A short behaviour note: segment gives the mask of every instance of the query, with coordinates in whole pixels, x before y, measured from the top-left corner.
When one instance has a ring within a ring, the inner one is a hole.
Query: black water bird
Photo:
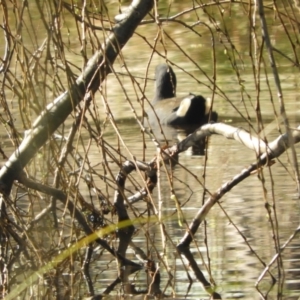
[[[147,112],[149,121],[152,126],[158,123],[155,113],[159,119],[161,125],[169,125],[178,128],[198,127],[211,121],[217,121],[218,115],[215,111],[210,112],[210,102],[200,95],[196,95],[190,94],[182,98],[176,98],[176,89],[177,83],[176,76],[171,66],[164,64],[160,64],[156,67],[155,74],[155,78],[156,82],[155,87],[155,95],[152,101],[153,110],[151,107]]]

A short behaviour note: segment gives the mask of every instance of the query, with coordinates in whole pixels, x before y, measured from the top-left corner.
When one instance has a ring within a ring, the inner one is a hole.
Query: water
[[[213,5],[207,8],[207,12],[187,13],[182,19],[191,25],[199,18],[204,22],[195,27],[197,34],[174,22],[163,23],[161,32],[155,23],[142,25],[137,30],[158,52],[152,51],[140,36],[134,35],[122,51],[122,59],[118,58],[114,65],[115,74],[110,74],[95,97],[91,112],[86,114],[90,124],[94,125],[92,114],[100,125],[101,131],[96,132],[98,139],[107,143],[103,148],[91,136],[84,125],[75,140],[76,151],[83,156],[86,152],[86,170],[93,169],[99,173],[92,175],[96,185],[107,199],[112,202],[114,193],[114,179],[119,169],[117,162],[135,158],[141,160],[150,161],[156,153],[156,147],[148,134],[143,135],[137,120],[143,121],[143,109],[152,98],[154,82],[154,69],[157,64],[165,61],[164,54],[173,63],[178,83],[178,96],[191,92],[214,98],[214,108],[219,114],[219,121],[254,132],[258,133],[255,108],[259,99],[266,136],[270,142],[279,135],[279,127],[284,132],[281,117],[274,121],[274,115],[279,113],[277,93],[265,48],[263,50],[266,68],[266,74],[261,63],[260,76],[260,89],[258,93],[253,72],[253,63],[249,54],[249,23],[244,10],[239,6],[222,4],[225,14],[221,16],[220,11]],[[202,271],[208,280],[208,253],[210,261],[210,273],[223,299],[262,299],[254,286],[261,273],[276,253],[271,223],[277,220],[280,245],[284,243],[299,225],[299,201],[295,198],[296,186],[290,161],[291,156],[289,150],[270,168],[264,168],[261,173],[254,174],[235,187],[221,199],[221,203],[213,207],[195,237],[196,243],[192,243],[191,248]],[[204,156],[194,155],[190,149],[179,156],[180,165],[176,165],[169,180],[166,172],[171,167],[162,168],[159,186],[153,192],[152,199],[154,206],[160,210],[168,236],[164,242],[159,222],[152,222],[137,227],[133,241],[160,265],[162,291],[176,299],[208,299],[187,263],[177,256],[175,246],[185,233],[185,227],[179,226],[178,217],[174,200],[170,199],[170,181],[181,205],[188,226],[203,203],[204,186],[211,194],[257,159],[254,153],[235,141],[228,140],[222,136],[212,136],[209,140],[206,162]],[[39,258],[41,265],[54,256],[50,250],[63,248],[77,241],[72,237],[73,231],[69,217],[64,215],[64,208],[60,207],[60,234],[52,228],[53,224],[44,222],[35,233],[37,239],[32,239],[40,248],[47,247]],[[277,52],[276,56],[286,108],[291,126],[296,127],[299,117],[299,69]],[[298,299],[300,292],[300,281],[299,238],[295,237],[282,256],[284,270],[283,297],[277,295],[278,284],[271,290],[268,299]],[[96,295],[100,293],[116,278],[115,260],[101,249],[96,249],[93,258],[91,273]],[[58,155],[58,147],[51,141],[38,156],[44,157],[43,162],[38,157],[30,166],[29,173],[48,184],[52,183],[55,161],[49,159]],[[66,14],[62,28],[67,47],[67,58],[79,68],[84,64],[79,52],[81,47],[77,40],[77,30],[72,17]],[[75,299],[88,293],[80,271],[81,252],[72,264],[60,267],[61,276],[70,286]],[[268,21],[273,45],[290,57],[294,57],[283,27],[269,10]],[[30,127],[37,115],[30,110],[25,121],[21,120],[18,107],[20,99],[7,91],[7,98],[19,132]],[[37,203],[31,199],[17,202],[21,208],[35,217],[50,201],[35,194]],[[79,189],[87,201],[98,204],[95,194],[91,198],[84,180],[64,173],[64,184],[71,189],[78,183]],[[60,93],[59,88],[52,90],[42,88],[35,100],[42,107]],[[143,179],[135,171],[128,180],[126,195],[130,196],[143,186]],[[173,2],[170,7],[159,2],[159,14],[166,16],[169,8],[172,15],[187,8],[187,4]],[[147,204],[140,201],[130,212],[132,217],[148,217]],[[1,124],[1,146],[8,155],[14,150],[7,133]],[[164,127],[169,145],[184,138],[184,133]],[[145,271],[141,271],[136,276],[131,278],[139,289],[147,288]],[[49,71],[49,76],[37,78],[43,88],[43,81],[56,86],[54,71]],[[264,295],[271,286],[271,277],[267,275],[259,287]],[[36,26],[37,42],[44,41],[45,29]],[[68,159],[68,172],[79,169],[71,155]],[[107,4],[112,16],[117,13],[117,4],[112,1]],[[31,95],[23,93],[24,111],[32,100]],[[70,117],[59,133],[66,134],[74,117]],[[270,218],[265,207],[267,202],[275,206]],[[94,50],[92,35],[87,48],[88,57]],[[278,279],[278,266],[276,262],[271,268],[272,274]],[[156,130],[155,135],[162,145],[166,144],[160,132]],[[68,291],[67,284],[62,284],[60,294]],[[257,42],[261,44],[260,29],[257,29]],[[108,215],[109,222],[116,222],[116,217]],[[260,55],[251,43],[252,54]],[[62,76],[62,88],[67,86],[66,79]],[[112,297],[122,292],[117,286]],[[31,12],[38,15],[34,6],[30,6]],[[51,242],[45,242],[45,231]],[[32,39],[24,40],[32,47]],[[135,259],[129,249],[128,258]],[[145,233],[149,234],[150,240],[145,240]],[[38,16],[33,26],[40,22]],[[216,31],[217,24],[223,31]],[[35,76],[29,79],[35,84]],[[299,37],[299,32],[295,30],[294,35]],[[237,49],[232,51],[231,42]],[[191,285],[188,275],[194,280]],[[74,68],[75,75],[81,73]],[[107,145],[113,146],[115,150],[111,150]],[[207,28],[212,28],[213,36]],[[102,41],[102,33],[97,37]],[[295,53],[300,53],[297,45]],[[112,246],[117,242],[112,238]],[[212,36],[215,44],[212,48]],[[217,77],[213,81],[214,71]]]

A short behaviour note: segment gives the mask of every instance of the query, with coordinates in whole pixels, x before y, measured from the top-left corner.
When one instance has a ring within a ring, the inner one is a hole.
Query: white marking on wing
[[[176,110],[176,115],[180,117],[184,117],[185,116],[187,112],[190,107],[191,103],[191,98],[184,98],[181,102],[179,107],[177,111]]]

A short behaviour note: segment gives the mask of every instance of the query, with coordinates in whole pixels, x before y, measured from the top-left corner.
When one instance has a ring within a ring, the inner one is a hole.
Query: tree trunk
[[[0,169],[0,191],[7,195],[9,194],[14,180],[18,178],[20,172],[35,155],[40,148],[45,144],[48,139],[55,131],[66,119],[88,92],[96,92],[102,82],[110,72],[110,67],[114,62],[121,50],[130,38],[141,21],[151,9],[153,5],[153,0],[134,0],[126,12],[118,16],[116,25],[113,28],[112,32],[100,48],[88,62],[82,74],[72,86],[64,93],[55,99],[53,103],[49,104],[43,112],[34,123],[32,128],[26,135],[20,146],[11,156],[4,166]]]

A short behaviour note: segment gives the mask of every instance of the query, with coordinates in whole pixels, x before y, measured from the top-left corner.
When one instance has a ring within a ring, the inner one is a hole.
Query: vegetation
[[[272,171],[273,164],[280,164],[279,156],[285,152],[284,177],[295,185],[299,199],[299,174],[296,146],[300,136],[285,108],[296,101],[287,102],[279,73],[299,76],[300,19],[297,3],[276,1],[267,3],[235,1],[167,3],[148,0],[133,1],[125,9],[120,2],[86,1],[0,1],[3,42],[1,48],[1,152],[3,160],[0,172],[1,212],[0,234],[1,250],[1,298],[14,299],[18,296],[45,299],[91,298],[98,299],[108,295],[121,296],[140,294],[161,298],[171,295],[178,298],[178,278],[183,274],[190,284],[184,291],[184,298],[193,299],[193,276],[202,283],[205,295],[214,299],[226,298],[226,291],[219,290],[214,278],[215,270],[210,261],[209,227],[205,220],[214,205],[218,204],[261,267],[255,283],[257,294],[266,300],[270,294],[282,300],[290,293],[285,283],[286,271],[282,252],[295,240],[300,228],[291,224],[290,237],[282,240],[278,218],[277,197]],[[145,108],[151,102],[152,71],[159,58],[182,71],[192,85],[201,85],[211,97],[213,106],[223,121],[230,121],[233,126],[223,122],[206,124],[175,145],[159,137],[162,131],[166,135],[168,128],[159,127],[158,131],[148,126]],[[220,200],[234,187],[251,176],[258,177],[272,244],[265,245],[274,251],[271,256],[263,257],[228,215]],[[214,191],[208,188],[207,180],[214,170],[207,168],[211,135],[224,136],[239,142],[254,153],[248,167],[240,166],[240,171]],[[200,145],[204,156],[202,178],[187,169],[196,182],[201,192],[197,204],[197,212],[192,221],[187,215],[188,202],[177,189],[178,180],[173,169],[184,170],[184,165],[178,162],[179,153]],[[140,145],[139,158],[126,140],[123,130],[127,122],[135,129],[133,141]],[[168,230],[167,222],[172,222],[185,231],[180,237]],[[273,141],[269,142],[267,122],[277,130]],[[234,86],[240,95],[239,105],[231,98],[230,91]],[[197,241],[199,225],[203,225],[204,243]],[[169,213],[164,212],[163,204],[167,197],[172,205]],[[274,44],[276,30],[281,31],[279,44]],[[236,120],[242,121],[246,130],[234,126]],[[170,253],[174,254],[175,263],[170,264]],[[221,75],[229,79],[227,83],[219,79]],[[152,194],[157,191],[159,203]],[[249,74],[244,73],[245,68],[251,69]]]

